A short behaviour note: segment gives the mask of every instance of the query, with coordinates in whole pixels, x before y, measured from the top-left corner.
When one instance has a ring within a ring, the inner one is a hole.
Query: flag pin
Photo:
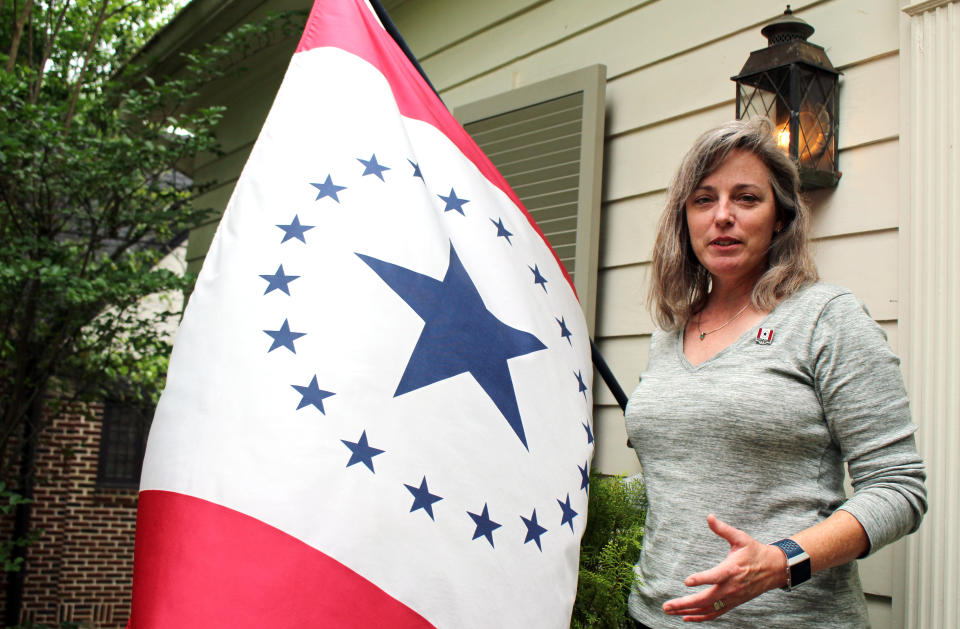
[[[774,335],[774,330],[771,328],[765,328],[759,327],[755,342],[760,345],[769,345],[772,343]]]

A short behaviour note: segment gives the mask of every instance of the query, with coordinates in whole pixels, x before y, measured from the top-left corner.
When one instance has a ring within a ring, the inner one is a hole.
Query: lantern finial
[[[772,45],[786,42],[798,39],[806,41],[808,37],[814,33],[815,29],[801,18],[794,17],[789,4],[781,17],[771,22],[761,29],[761,34],[768,39],[768,45]]]

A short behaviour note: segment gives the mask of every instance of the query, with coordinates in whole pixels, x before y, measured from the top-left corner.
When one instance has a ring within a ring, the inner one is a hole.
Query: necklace
[[[720,330],[738,318],[746,309],[751,304],[748,301],[736,314],[720,326],[710,331],[704,332],[701,327],[702,315],[702,310],[698,317],[698,324],[699,340],[703,340],[708,335]]]

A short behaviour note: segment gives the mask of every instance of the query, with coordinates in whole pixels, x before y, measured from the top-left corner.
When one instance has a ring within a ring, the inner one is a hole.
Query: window
[[[457,108],[453,113],[506,179],[545,235],[574,281],[592,335],[595,318],[605,101],[605,66],[596,65]]]
[[[97,479],[97,488],[138,488],[147,436],[154,409],[116,401],[108,400],[105,404],[102,424]]]

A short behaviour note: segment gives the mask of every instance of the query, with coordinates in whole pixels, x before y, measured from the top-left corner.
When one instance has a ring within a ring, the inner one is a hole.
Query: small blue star
[[[571,338],[572,334],[569,330],[565,324],[565,317],[558,318],[560,319],[555,318],[560,327],[560,334],[562,338],[566,338],[571,346],[572,346]]]
[[[589,461],[585,461],[585,465],[582,467],[578,465],[581,475],[581,489],[588,490],[589,486]]]
[[[540,537],[548,530],[538,524],[537,519],[536,510],[534,509],[530,519],[520,516],[527,528],[526,537],[524,541],[525,544],[534,540],[538,548],[542,553],[542,547]]]
[[[495,221],[491,218],[489,219],[497,228],[497,237],[502,237],[506,239],[508,243],[512,245],[510,238],[513,234],[507,230],[503,224],[502,217]]]
[[[573,518],[577,516],[577,512],[573,510],[570,504],[570,496],[568,492],[565,502],[556,499],[563,512],[561,523],[561,527],[564,524],[569,524],[572,533],[574,529],[573,522]]]
[[[306,335],[305,333],[295,332],[291,332],[287,318],[279,330],[262,330],[274,339],[268,353],[280,347],[285,347],[295,354],[294,341],[299,338]]]
[[[350,442],[344,439],[340,441],[349,448],[352,454],[346,466],[349,467],[357,463],[363,463],[371,472],[375,473],[372,458],[384,452],[384,450],[370,447],[368,443],[365,431],[364,430],[360,438],[357,442]]]
[[[271,292],[271,291],[279,289],[285,294],[290,295],[288,284],[292,281],[300,277],[301,276],[287,275],[284,272],[281,264],[274,275],[267,275],[261,274],[260,277],[268,281],[268,286],[264,294],[265,295]]]
[[[328,175],[324,183],[311,183],[311,185],[319,191],[315,201],[325,197],[330,197],[339,203],[339,199],[337,194],[340,190],[347,189],[343,186],[338,186],[333,183],[330,175]]]
[[[501,527],[501,524],[492,521],[489,516],[487,503],[485,503],[482,513],[478,515],[468,511],[468,515],[473,519],[476,528],[472,538],[473,541],[482,536],[485,537],[492,547],[494,547],[493,536],[493,531]]]
[[[470,200],[458,198],[453,188],[451,188],[450,195],[446,197],[442,195],[436,195],[446,202],[444,212],[454,210],[458,212],[462,215],[465,215],[462,207],[464,204],[469,202]]]
[[[591,445],[594,441],[594,439],[590,425],[586,422],[582,423],[587,435],[587,443]]]
[[[586,400],[586,394],[587,388],[583,381],[581,371],[578,371],[574,374],[578,382],[578,391],[584,395],[584,399]]]
[[[366,166],[362,176],[374,175],[384,182],[384,178],[382,174],[383,171],[390,170],[390,168],[379,164],[377,160],[374,153],[369,160],[364,160],[360,158],[356,158]]]
[[[533,267],[529,267],[529,264],[528,267],[534,275],[534,283],[541,285],[545,293],[547,292],[546,285],[547,281],[541,274],[537,264]]]
[[[285,234],[281,242],[281,244],[291,239],[296,238],[305,244],[304,232],[314,228],[314,226],[308,225],[301,225],[297,214],[290,225],[275,225],[284,230]]]
[[[323,400],[328,397],[333,396],[333,392],[321,390],[318,385],[316,374],[307,386],[298,385],[290,385],[303,397],[296,409],[298,410],[311,405],[318,409],[322,414],[326,414],[323,405]]]
[[[415,498],[410,510],[411,513],[419,509],[423,509],[429,516],[434,521],[434,515],[432,505],[444,498],[437,495],[430,493],[428,489],[427,482],[424,476],[420,485],[418,488],[405,484],[404,485]]]
[[[412,176],[421,178],[423,181],[423,176],[420,169],[419,164],[413,161],[408,158],[408,162],[413,166],[414,170]]]

